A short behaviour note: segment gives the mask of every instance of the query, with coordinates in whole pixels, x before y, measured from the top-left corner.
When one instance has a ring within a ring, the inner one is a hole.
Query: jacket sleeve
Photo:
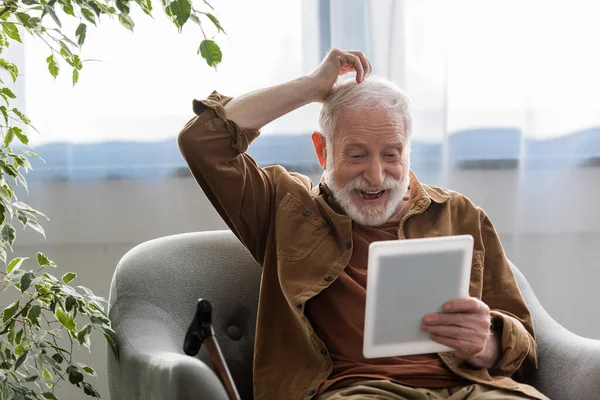
[[[501,337],[502,354],[500,360],[489,371],[494,375],[500,375],[511,376],[523,368],[537,368],[537,351],[534,333],[532,318],[519,289],[496,231],[490,219],[482,211],[481,222],[481,231],[484,250],[484,263],[482,301],[486,303],[491,309],[492,323],[496,331]]]
[[[261,264],[264,258],[265,246],[273,198],[273,178],[270,173],[258,166],[253,158],[246,153],[251,142],[259,136],[259,131],[254,129],[245,129],[227,118],[224,106],[232,99],[214,92],[205,100],[193,102],[195,117],[187,123],[178,136],[179,148],[193,175],[212,204],[233,232],[249,250],[256,260]]]

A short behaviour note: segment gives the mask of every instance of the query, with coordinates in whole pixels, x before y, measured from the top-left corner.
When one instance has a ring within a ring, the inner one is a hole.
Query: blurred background
[[[17,255],[32,255],[41,250],[58,263],[60,272],[73,271],[79,273],[78,283],[107,298],[111,277],[120,258],[130,249],[143,241],[170,234],[226,228],[185,167],[176,144],[177,133],[192,116],[192,99],[205,97],[213,90],[233,96],[310,73],[332,47],[364,51],[371,59],[375,74],[389,78],[406,90],[412,100],[415,123],[411,166],[421,181],[462,192],[485,210],[495,224],[509,258],[523,271],[549,313],[560,323],[579,335],[600,340],[598,281],[600,277],[600,72],[600,2],[593,1],[375,0],[214,0],[212,4],[227,34],[216,38],[225,55],[217,71],[208,67],[196,52],[202,34],[189,23],[180,34],[160,12],[153,21],[134,9],[135,35],[109,20],[88,34],[83,57],[100,60],[86,63],[78,85],[73,89],[68,74],[53,81],[45,68],[46,45],[31,40],[9,50],[24,72],[17,89],[18,107],[29,115],[41,134],[30,135],[32,148],[45,159],[28,177],[31,195],[23,199],[52,218],[45,226],[48,240],[18,229]],[[309,135],[317,128],[318,105],[310,105],[268,125],[249,151],[261,165],[280,164],[318,180],[320,176]],[[91,354],[82,355],[100,374],[95,384],[104,398],[108,398],[103,337],[94,337]]]

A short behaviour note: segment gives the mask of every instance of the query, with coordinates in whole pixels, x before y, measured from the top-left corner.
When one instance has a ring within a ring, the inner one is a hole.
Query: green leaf
[[[9,129],[5,134],[4,137],[4,147],[9,147],[14,138],[14,131],[13,131]]]
[[[138,5],[140,6],[144,13],[145,13],[150,16],[151,16],[152,10],[152,5],[151,0],[135,0]]]
[[[23,343],[19,344],[14,350],[14,355],[18,356],[17,357],[21,355],[25,352],[25,347]]]
[[[212,40],[203,40],[200,45],[199,52],[206,61],[208,65],[216,67],[222,60],[222,53],[218,45]]]
[[[80,23],[76,30],[76,35],[78,44],[80,47],[84,44],[86,36],[87,31],[87,27],[84,23]]]
[[[79,55],[75,54],[73,57],[73,65],[77,70],[81,70],[83,66],[82,63],[81,59],[80,59]]]
[[[44,161],[39,155],[31,151],[23,150],[24,153],[30,155],[28,156],[34,157],[43,161]]]
[[[2,114],[4,118],[6,124],[8,124],[8,115],[7,108],[3,105],[1,106],[0,107],[0,111]]]
[[[2,262],[6,262],[6,258],[7,256],[6,251],[3,246],[0,246],[0,259]]]
[[[37,304],[35,304],[29,308],[26,318],[33,324],[39,327],[40,326],[39,319],[40,315],[41,317],[41,306]]]
[[[14,259],[7,265],[6,270],[7,274],[9,274],[14,270],[18,270],[23,262],[28,258],[26,257],[18,257]]]
[[[118,349],[115,343],[113,335],[112,335],[105,333],[104,335],[107,342],[113,353],[113,354],[118,361],[119,358],[119,354]]]
[[[7,61],[3,59],[0,59],[0,68],[1,68],[9,72],[13,81],[14,83],[18,77],[18,69],[16,65]]]
[[[28,188],[27,183],[23,175],[15,168],[14,169],[16,172],[16,178],[18,182],[19,183],[24,187],[28,194]],[[45,234],[44,235],[45,237]]]
[[[97,3],[98,2],[91,0],[88,4],[99,18],[103,12],[111,14],[113,13],[108,12],[108,8],[106,5]]]
[[[45,392],[41,394],[45,399],[54,400],[58,400],[52,392]]]
[[[15,337],[15,342],[18,346],[21,343],[24,331],[23,329],[19,329]]]
[[[64,312],[61,308],[57,307],[55,310],[55,315],[57,320],[66,328],[70,331],[72,331],[76,329],[76,324],[72,316],[67,313]]]
[[[26,349],[18,358],[16,362],[15,361],[14,370],[16,371],[26,360],[29,353],[28,349],[27,351]]]
[[[21,278],[20,284],[21,286],[20,288],[22,293],[23,293],[29,288],[32,281],[35,277],[35,275],[31,272],[26,272]]]
[[[93,329],[93,325],[87,324],[82,330],[78,332],[77,337],[79,344],[84,346],[89,349],[91,344],[90,336]],[[91,374],[95,374],[94,373],[93,369]]]
[[[15,324],[11,324],[9,328],[9,331],[7,337],[8,340],[11,345],[14,345],[15,337]]]
[[[73,56],[73,53],[70,48],[65,41],[61,40],[60,39],[59,43],[61,47],[60,54],[67,59]],[[66,61],[69,62],[69,60]]]
[[[32,26],[30,20],[31,19],[29,15],[25,13],[19,12],[15,13],[15,14],[18,20],[27,28],[31,28]]]
[[[25,213],[19,210],[16,211],[17,217],[24,227],[27,223],[29,219]]]
[[[16,231],[14,227],[10,224],[6,222],[5,222],[0,230],[0,239],[12,247],[12,245],[14,242],[16,234]]]
[[[66,371],[69,375],[69,380],[73,385],[77,385],[78,383],[83,382],[84,377],[82,373],[78,370],[78,367],[74,365],[69,365],[71,366],[67,367]]]
[[[14,23],[8,22],[4,22],[2,25],[2,29],[6,34],[8,36],[12,39],[20,43],[22,43],[22,41],[17,27]]]
[[[95,390],[91,384],[87,382],[83,382],[83,389],[85,394],[92,397],[99,398],[100,398],[100,394]]]
[[[167,8],[167,15],[169,15],[176,26],[181,30],[181,29],[190,17],[192,8],[189,0],[174,0]]]
[[[8,132],[12,131],[15,136],[24,144],[27,145],[29,142],[28,138],[23,132],[21,128],[13,126],[9,128]]]
[[[63,0],[60,2],[64,2],[63,5],[63,11],[68,15],[75,16],[73,4],[72,4],[71,0]]]
[[[214,9],[212,5],[206,0],[203,0],[204,3],[214,11]]]
[[[222,27],[217,17],[210,13],[202,13],[205,15],[209,18],[215,27],[217,28],[218,32],[221,32],[226,33]]]
[[[76,85],[79,79],[79,71],[78,69],[74,69],[73,68],[72,77],[73,86]]]
[[[49,259],[48,258],[47,256],[40,252],[38,252],[37,255],[37,260],[39,265],[43,267],[50,266],[55,267],[56,265],[54,262]]]
[[[29,125],[31,123],[30,119],[16,108],[13,108],[11,111],[16,115],[18,116],[21,121],[25,124]]]
[[[4,309],[3,314],[3,322],[5,323],[16,314],[19,307],[19,305],[20,299],[18,299],[6,308]]]
[[[65,304],[65,309],[68,313],[69,312],[76,307],[77,303],[77,300],[71,295],[67,297]]]
[[[99,315],[93,315],[90,317],[90,321],[95,325],[99,325],[101,326],[108,325],[110,324],[110,320],[107,318],[103,316]]]
[[[72,272],[68,272],[62,276],[62,280],[65,284],[69,284],[72,281],[77,277],[77,274]]]
[[[119,20],[122,25],[133,32],[134,27],[134,23],[132,19],[127,15],[123,14],[119,14]]]
[[[50,55],[46,60],[46,61],[48,65],[48,69],[51,75],[55,78],[58,76],[60,68],[56,61],[54,57],[54,55]]]
[[[53,359],[59,364],[63,362],[64,361],[64,357],[59,353],[57,353],[53,355],[52,358]]]
[[[0,94],[4,95],[12,99],[15,99],[16,97],[16,96],[9,88],[5,87],[1,89],[0,90]]]
[[[78,367],[91,376],[96,376],[95,370],[92,368],[82,363],[78,362],[77,363]]]
[[[118,10],[122,12],[121,13],[125,14],[129,14],[130,12],[130,8],[128,4],[128,0],[116,0],[115,4]]]
[[[81,8],[81,12],[85,19],[91,23],[95,25],[96,25],[96,18],[93,11],[90,10],[86,8]]]
[[[54,10],[53,6],[48,5],[44,5],[43,7],[44,11],[42,14],[42,19],[45,14],[49,14],[53,20],[59,28],[62,28],[62,25],[56,14],[55,10]]]

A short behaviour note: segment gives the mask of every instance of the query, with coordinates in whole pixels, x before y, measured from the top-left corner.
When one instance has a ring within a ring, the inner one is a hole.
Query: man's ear
[[[315,149],[315,150],[319,163],[323,169],[326,169],[326,161],[327,157],[326,144],[326,138],[319,132],[315,131],[312,135],[312,139]]]

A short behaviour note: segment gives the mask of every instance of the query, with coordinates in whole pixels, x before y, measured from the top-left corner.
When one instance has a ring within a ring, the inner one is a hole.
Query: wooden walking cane
[[[225,388],[230,400],[241,400],[240,396],[236,388],[229,370],[220,348],[216,339],[212,325],[212,305],[207,299],[199,299],[197,305],[196,314],[186,334],[184,342],[184,352],[190,356],[196,356],[204,342],[206,347],[214,369]]]

